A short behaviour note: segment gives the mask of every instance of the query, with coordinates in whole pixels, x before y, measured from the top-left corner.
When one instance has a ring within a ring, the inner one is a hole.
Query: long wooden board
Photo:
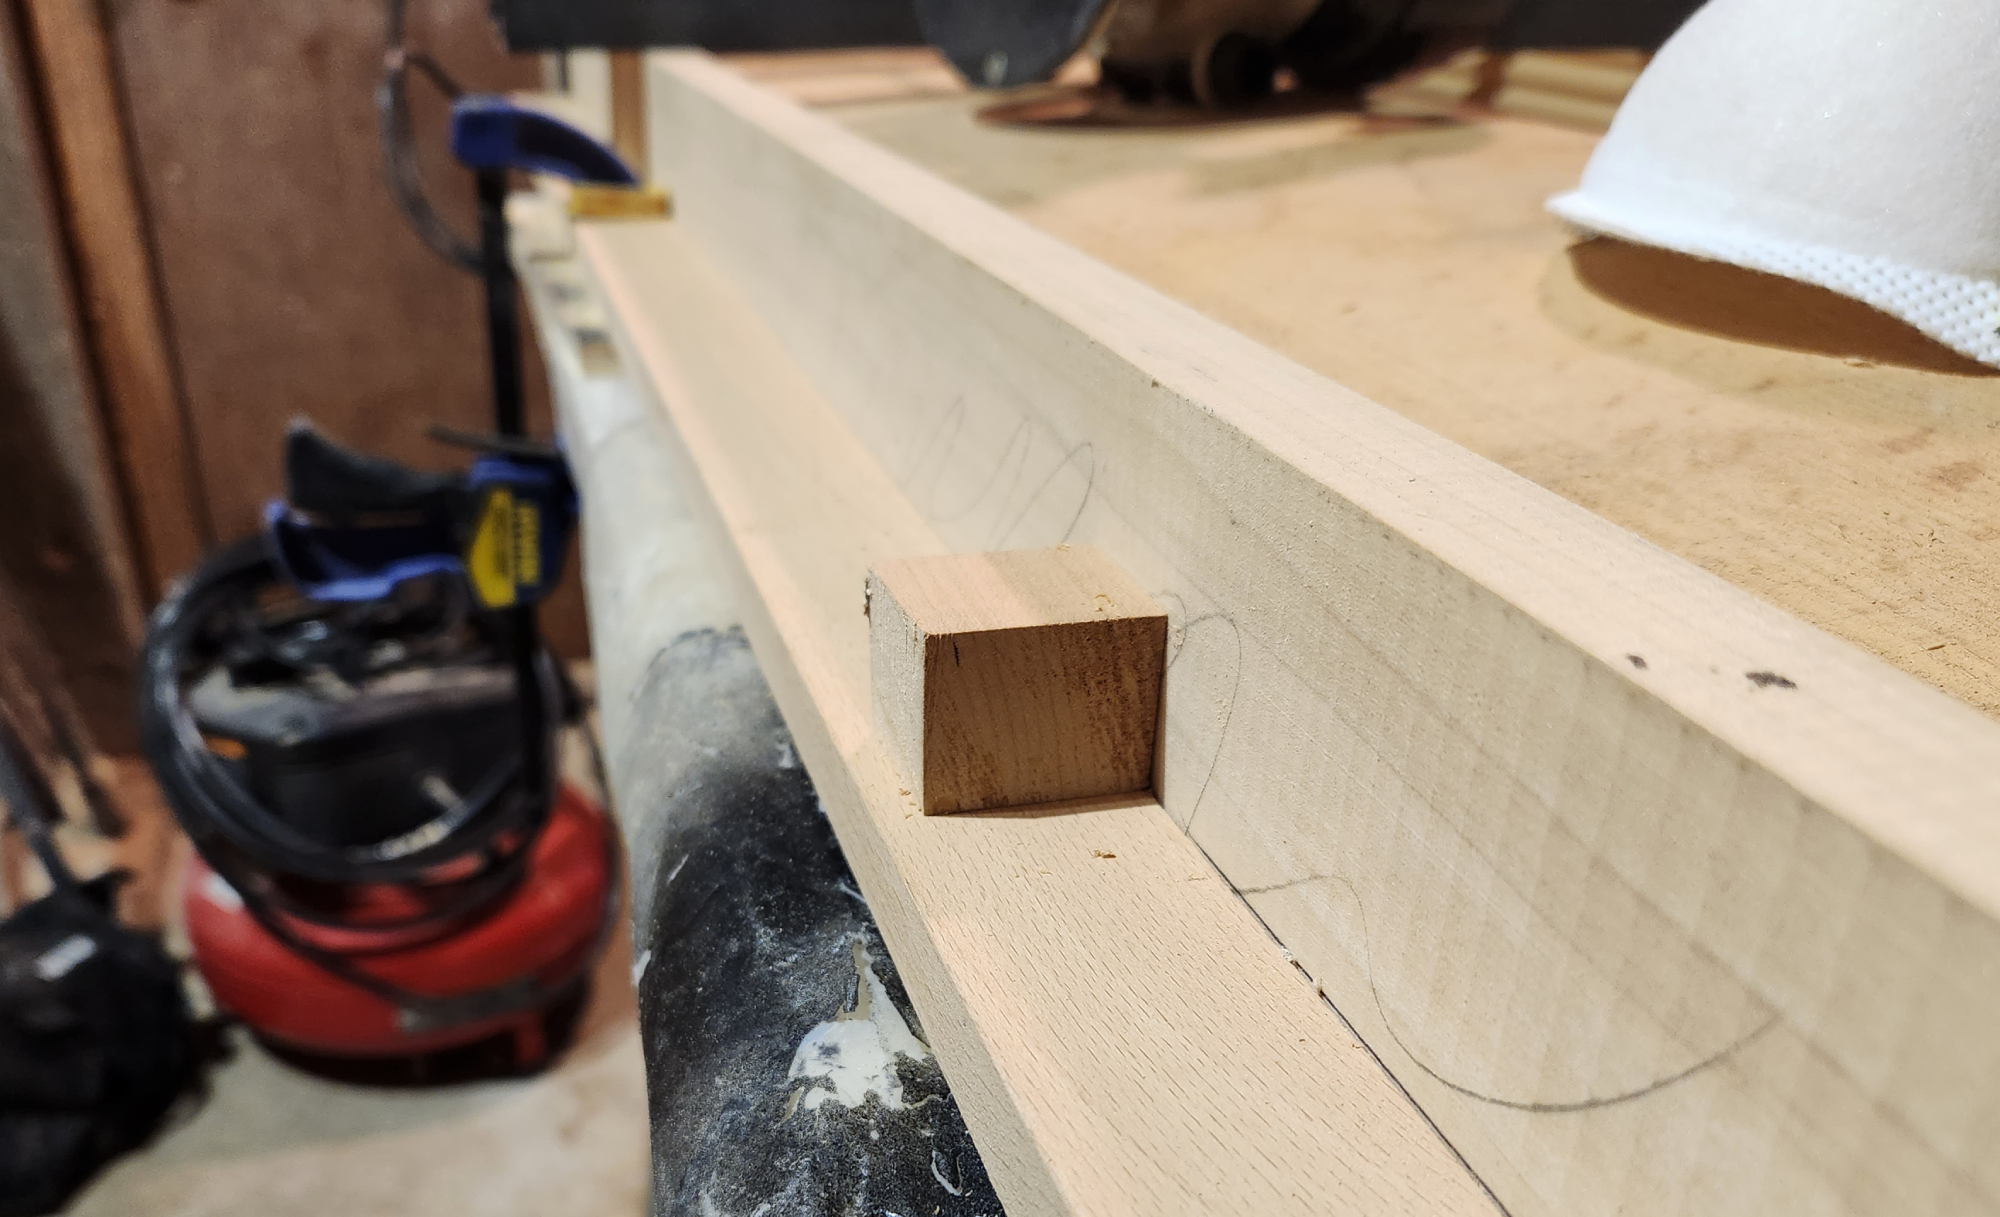
[[[25,612],[35,621],[85,719],[103,747],[131,751],[132,657],[143,629],[143,601],[125,510],[117,492],[98,387],[92,371],[60,209],[58,180],[50,162],[19,12],[0,11],[0,214],[8,217],[7,237],[0,244],[0,388],[0,518],[0,565],[14,581]]]
[[[170,341],[132,155],[105,9],[84,0],[46,0],[22,7],[24,27],[36,59],[52,154],[62,185],[65,221],[113,449],[122,478],[146,598],[158,597],[174,577],[192,567],[212,537],[203,488],[195,476],[184,401]]]
[[[661,54],[649,61],[653,169],[677,192],[677,231],[714,262],[890,481],[850,476],[855,455],[824,434],[818,509],[901,511],[958,550],[1082,541],[1103,546],[1169,606],[1175,628],[1167,694],[1163,802],[1511,1211],[1673,1213],[1990,1212],[2000,1191],[2000,883],[2000,724],[1097,262],[697,55]],[[658,343],[693,319],[640,292],[665,230],[595,250],[598,271],[627,285],[615,308],[627,330]],[[859,615],[770,581],[757,594],[821,625],[818,646],[860,646]],[[809,678],[799,687],[822,722],[850,712]],[[753,554],[768,541],[739,521],[732,534]],[[934,875],[897,866],[906,885]]]
[[[1490,1214],[1494,1205],[1449,1147],[1297,971],[1172,819],[1149,797],[1109,799],[1068,814],[984,813],[925,818],[900,781],[871,723],[863,577],[879,559],[942,551],[943,543],[756,317],[670,223],[592,225],[578,238],[632,354],[672,425],[678,481],[707,525],[757,654],[1011,1216],[1042,1214]]]

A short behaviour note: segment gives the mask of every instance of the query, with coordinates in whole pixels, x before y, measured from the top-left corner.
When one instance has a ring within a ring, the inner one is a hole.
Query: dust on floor
[[[552,1069],[534,1078],[421,1089],[384,1089],[324,1080],[279,1061],[237,1028],[230,1034],[235,1056],[212,1073],[209,1096],[141,1150],[118,1161],[71,1204],[71,1217],[335,1217],[405,1217],[477,1213],[482,1217],[639,1217],[647,1211],[649,1154],[644,1074],[626,945],[621,941],[598,968],[596,989],[573,1043]]]

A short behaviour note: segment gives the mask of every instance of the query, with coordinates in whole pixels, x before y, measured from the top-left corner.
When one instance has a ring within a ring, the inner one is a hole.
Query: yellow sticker
[[[539,529],[540,517],[538,505],[529,499],[517,503],[514,516],[515,570],[517,586],[531,589],[538,587],[542,579]]]
[[[511,606],[516,600],[515,530],[517,526],[514,496],[503,487],[488,492],[466,560],[467,569],[476,597],[487,609]]]

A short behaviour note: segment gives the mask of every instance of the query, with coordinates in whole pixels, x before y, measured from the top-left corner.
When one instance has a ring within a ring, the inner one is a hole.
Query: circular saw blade
[[[927,40],[939,49],[968,81],[979,87],[1004,88],[1046,80],[1084,44],[1113,0],[916,0],[917,20]]]

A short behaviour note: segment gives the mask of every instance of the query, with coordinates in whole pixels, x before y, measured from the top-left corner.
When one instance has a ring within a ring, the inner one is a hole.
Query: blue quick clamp
[[[466,94],[452,102],[450,144],[454,157],[474,170],[520,170],[547,173],[575,181],[607,185],[636,186],[639,180],[614,151],[579,129],[545,113],[490,94]]]
[[[276,499],[267,505],[263,518],[272,555],[289,581],[315,600],[351,602],[384,598],[406,580],[439,575],[462,577],[479,607],[491,610],[538,603],[552,591],[561,577],[577,515],[576,491],[562,456],[483,454],[449,495],[431,495],[420,511],[382,511],[336,519]]]
[[[477,601],[488,610],[538,602],[552,590],[562,574],[569,536],[576,516],[576,494],[566,466],[560,457],[551,460],[508,455],[488,455],[475,460],[467,481],[473,507],[462,555],[465,574]]]

